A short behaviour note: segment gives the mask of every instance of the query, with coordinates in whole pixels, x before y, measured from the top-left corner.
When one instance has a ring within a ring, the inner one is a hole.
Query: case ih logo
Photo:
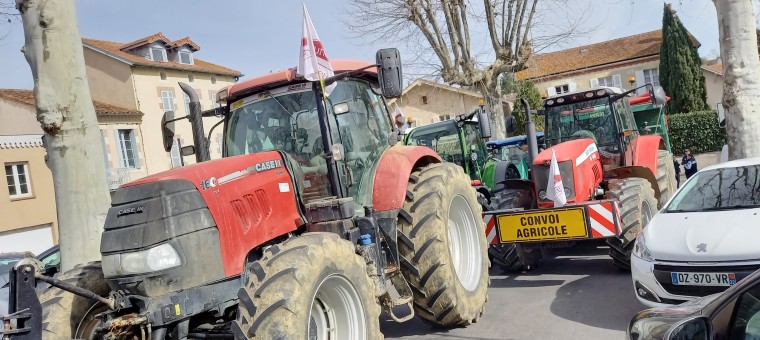
[[[201,181],[200,185],[203,191],[217,186],[217,179],[214,177],[210,177],[212,178],[206,179]]]
[[[255,169],[258,173],[259,172],[265,171],[281,167],[283,166],[281,160],[272,160],[268,161],[255,164]]]
[[[144,206],[137,206],[139,207],[134,207],[122,209],[118,211],[117,216],[117,217],[121,217],[121,216],[144,212]]]

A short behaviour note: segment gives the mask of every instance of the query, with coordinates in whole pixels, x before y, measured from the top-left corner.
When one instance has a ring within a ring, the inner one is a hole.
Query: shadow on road
[[[460,328],[447,329],[433,326],[423,321],[418,317],[403,323],[398,323],[394,321],[383,311],[380,318],[380,325],[381,331],[386,338],[394,338],[413,337],[417,339],[423,338],[424,339],[460,339],[483,340],[510,340],[501,336],[495,335],[492,337],[480,337],[469,335],[465,336],[456,334],[451,334],[450,331],[464,330]]]

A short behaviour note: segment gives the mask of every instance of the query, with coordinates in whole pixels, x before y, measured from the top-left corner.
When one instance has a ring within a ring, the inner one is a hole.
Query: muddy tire
[[[353,245],[335,233],[305,233],[268,248],[260,260],[247,264],[244,274],[244,286],[238,292],[239,301],[237,318],[232,328],[236,339],[348,339],[371,340],[384,338],[379,329],[379,318],[380,308],[374,296],[374,284],[367,274],[367,267],[362,257],[356,254]]]
[[[414,293],[414,307],[417,315],[437,326],[448,327],[466,326],[477,321],[483,313],[489,284],[487,247],[482,210],[468,176],[456,165],[447,163],[429,165],[415,170],[410,176],[405,202],[399,218],[399,251],[402,258],[402,272],[409,282]]]
[[[635,239],[638,234],[646,225],[657,212],[657,201],[655,198],[654,190],[648,180],[641,178],[628,178],[620,180],[609,180],[607,196],[618,200],[618,204],[622,223],[622,235],[618,238],[612,238],[606,239],[610,249],[610,255],[615,265],[620,268],[626,270],[630,270],[630,258]]]
[[[513,243],[511,244],[505,244],[491,245],[489,249],[489,257],[493,264],[506,271],[513,272],[527,272],[539,267],[542,259],[541,244],[527,245]],[[530,209],[532,206],[532,200],[527,199],[522,190],[516,189],[506,189],[497,192],[491,202],[491,208],[494,210],[502,210],[516,208]]]
[[[675,177],[675,170],[671,153],[666,150],[658,150],[657,167],[657,181],[660,192],[660,197],[658,201],[658,209],[663,207],[676,191],[677,187],[677,183]]]
[[[79,339],[96,339],[94,332],[100,321],[94,317],[99,313],[108,310],[108,307],[101,303],[74,294],[53,286],[48,286],[40,296],[40,301],[42,308],[42,339],[46,340]],[[61,280],[89,290],[101,296],[107,296],[110,290],[103,276],[100,262],[92,262],[84,264],[80,264],[56,278]]]

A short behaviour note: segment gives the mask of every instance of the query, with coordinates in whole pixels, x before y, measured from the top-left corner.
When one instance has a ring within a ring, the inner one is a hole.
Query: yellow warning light
[[[480,98],[479,101],[479,105],[483,105],[485,104],[484,99]]]

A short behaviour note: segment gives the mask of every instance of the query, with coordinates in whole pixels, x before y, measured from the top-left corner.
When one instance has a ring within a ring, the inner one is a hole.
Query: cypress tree
[[[686,29],[671,9],[670,4],[665,4],[664,8],[662,34],[662,43],[660,53],[659,82],[670,99],[669,105],[670,113],[682,113],[707,109],[706,98],[705,80],[701,68],[701,61],[697,49],[694,45]]]

